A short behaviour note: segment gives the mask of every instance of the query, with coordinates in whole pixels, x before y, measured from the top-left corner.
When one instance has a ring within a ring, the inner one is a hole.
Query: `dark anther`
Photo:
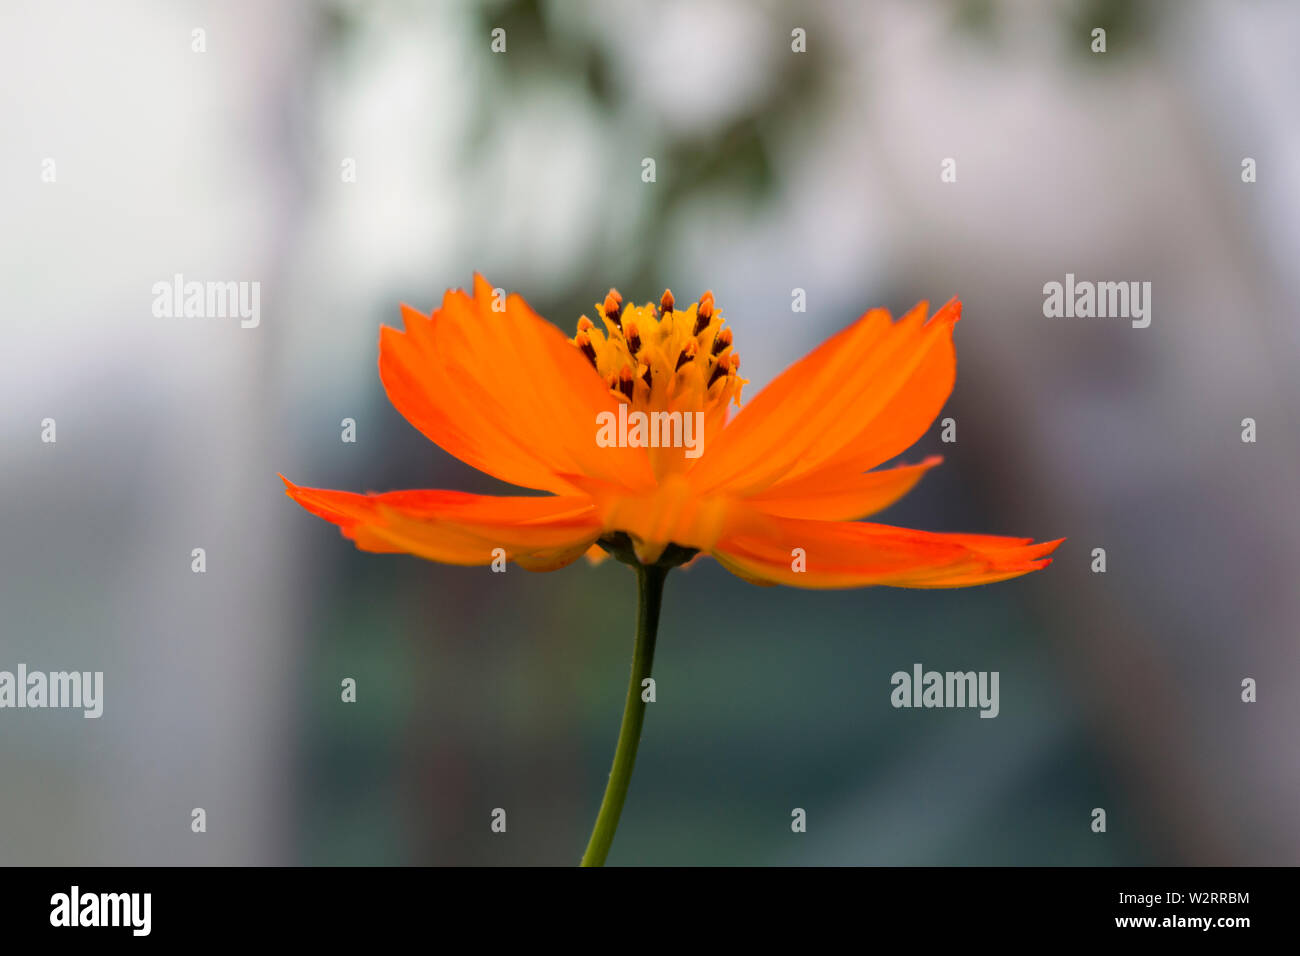
[[[697,317],[694,335],[698,335],[707,326],[713,315],[714,305],[713,295],[711,291],[706,291],[704,295],[700,298],[697,310]]]
[[[717,355],[732,344],[733,336],[730,329],[724,328],[716,335],[712,348],[712,354]]]
[[[606,317],[621,329],[621,319],[622,297],[615,289],[611,289],[605,299],[602,308]]]
[[[676,363],[674,371],[680,370],[682,366],[686,364],[693,359],[698,348],[693,340],[688,342],[686,346],[680,353]]]

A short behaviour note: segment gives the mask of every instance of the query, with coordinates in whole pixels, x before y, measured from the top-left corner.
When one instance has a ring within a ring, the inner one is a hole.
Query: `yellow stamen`
[[[698,350],[696,340],[690,339],[679,355],[674,371],[678,370],[686,363],[693,360]]]
[[[580,329],[574,340],[574,344],[579,348],[592,364],[594,368],[596,365],[596,353],[589,336],[586,331]]]
[[[723,328],[715,338],[712,349],[712,354],[717,355],[727,348],[732,344],[732,333],[730,329]]]
[[[611,288],[604,301],[600,307],[604,315],[617,326],[621,326],[620,312],[622,307],[622,297],[616,290]]]
[[[706,291],[699,301],[697,311],[697,319],[695,327],[694,334],[699,335],[709,324],[713,314],[714,304],[713,295],[711,291]]]
[[[615,288],[596,306],[604,324],[581,318],[573,342],[589,358],[620,400],[642,411],[707,411],[739,401],[744,382],[736,373],[732,334],[709,292],[683,310],[677,310],[671,291],[666,289],[658,303],[625,303]]]

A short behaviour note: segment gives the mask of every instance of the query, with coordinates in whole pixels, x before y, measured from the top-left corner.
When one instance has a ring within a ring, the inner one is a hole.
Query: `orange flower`
[[[883,310],[871,310],[788,369],[727,421],[744,385],[731,335],[710,293],[681,310],[667,292],[658,305],[625,305],[613,290],[569,340],[515,295],[498,302],[488,281],[476,275],[473,295],[452,289],[430,317],[403,305],[405,331],[381,329],[380,375],[392,404],[425,436],[468,464],[511,484],[550,493],[546,496],[499,497],[435,490],[365,495],[287,485],[288,494],[307,510],[336,524],[363,551],[401,552],[456,565],[486,565],[501,553],[529,570],[553,570],[599,547],[645,564],[678,564],[700,552],[710,554],[732,573],[755,583],[831,588],[883,585],[918,588],[961,587],[1012,578],[1044,567],[1060,541],[1037,543],[1028,538],[925,532],[859,521],[900,499],[940,458],[872,471],[916,442],[934,421],[953,387],[956,364],[951,332],[961,312],[955,299],[929,317],[923,302],[896,322]]]

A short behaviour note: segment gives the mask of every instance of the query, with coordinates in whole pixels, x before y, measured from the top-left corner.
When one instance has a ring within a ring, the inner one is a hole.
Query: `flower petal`
[[[609,552],[598,544],[592,544],[585,553],[585,557],[591,566],[597,566],[605,562],[610,556]]]
[[[687,480],[679,474],[668,474],[651,493],[630,494],[613,487],[573,476],[594,503],[605,529],[625,532],[632,538],[637,556],[642,562],[651,563],[657,560],[670,543],[703,551],[710,550],[723,532],[733,521],[733,514],[749,512],[744,504],[727,496],[701,496],[694,494]]]
[[[918,464],[902,466],[859,474],[847,472],[825,477],[819,474],[782,481],[746,501],[762,512],[785,517],[833,521],[857,520],[880,511],[897,501],[913,488],[925,472],[941,463],[941,456],[931,456]]]
[[[385,553],[407,553],[443,563],[462,565],[487,565],[497,556],[493,550],[502,548],[507,558],[529,569],[548,570],[579,558],[597,539],[602,531],[594,506],[585,496],[499,497],[438,490],[404,491],[367,495],[297,486],[282,477],[288,495],[310,512],[333,523],[362,550]]]
[[[742,577],[799,587],[824,589],[882,585],[912,588],[959,587],[1005,580],[1045,567],[1061,540],[1035,543],[1031,539],[982,535],[932,533],[871,523],[815,521],[761,515],[737,525],[725,533],[711,553],[723,566]],[[793,569],[801,556],[804,570]]]
[[[912,371],[883,404],[875,407],[874,415],[861,410],[857,428],[829,432],[819,446],[810,449],[785,479],[830,480],[832,476],[858,474],[902,454],[926,433],[939,414],[951,393],[956,376],[956,358],[952,340],[953,325],[960,319],[960,303],[954,300],[935,313],[925,327],[932,335],[918,344],[912,356]]]
[[[884,310],[872,310],[782,374],[747,404],[701,457],[690,473],[692,484],[702,492],[721,490],[746,497],[765,490],[781,479],[792,479],[834,464],[845,474],[860,473],[903,451],[920,436],[938,414],[955,380],[955,359],[950,330],[960,316],[960,303],[953,299],[926,322],[927,305],[924,301],[895,323]]]
[[[647,454],[639,448],[601,448],[596,442],[598,412],[616,411],[617,401],[583,355],[559,330],[536,315],[521,298],[512,295],[499,302],[487,281],[476,275],[474,298],[457,289],[445,294],[442,306],[429,317],[403,306],[405,333],[387,327],[381,332],[380,373],[391,402],[417,429],[450,453],[478,469],[513,484],[565,494],[577,490],[558,475],[563,472],[584,474],[634,488],[648,488],[654,483]]]

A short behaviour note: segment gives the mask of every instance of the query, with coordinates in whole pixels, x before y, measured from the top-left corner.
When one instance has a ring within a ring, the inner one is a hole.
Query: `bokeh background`
[[[440,567],[406,557],[365,555],[283,497],[277,471],[305,484],[359,490],[500,487],[430,445],[387,404],[376,370],[378,330],[404,301],[427,309],[479,269],[567,329],[613,285],[638,302],[671,288],[686,302],[710,287],[735,330],[751,392],[868,307],[963,298],[953,445],[933,431],[906,459],[940,451],[947,462],[881,520],[929,529],[1069,537],[1050,570],[1009,583],[952,592],[758,590],[706,562],[670,577],[657,662],[658,689],[611,864],[1294,864],[1300,861],[1298,429],[1300,154],[1300,6],[1273,2],[509,2],[6,2],[0,10],[0,259],[4,287],[0,419],[0,668],[104,670],[106,712],[0,711],[0,862],[14,864],[573,864],[583,848],[609,767],[626,683],[635,595],[632,574],[614,562],[547,575]],[[928,668],[1001,671],[1001,714],[891,709],[889,675],[920,661]],[[1153,324],[1044,318],[1042,286],[1070,272],[1082,279],[1152,281]],[[174,275],[262,283],[262,323],[153,317],[151,286]],[[1090,573],[1092,548],[1107,549],[1108,573]],[[1242,678],[1259,681],[1258,703],[1240,701]],[[808,833],[790,832],[792,808],[808,811]],[[1107,29],[1107,53],[1090,53],[1092,28]],[[340,702],[342,678],[358,680],[357,703]],[[1241,442],[1242,418],[1258,420],[1258,443]],[[207,549],[207,573],[191,573],[192,548]],[[1107,833],[1091,832],[1092,808],[1108,810]],[[342,418],[358,421],[357,443],[340,441]],[[207,810],[207,833],[190,832],[193,807]],[[806,289],[808,312],[791,313],[792,288]],[[57,419],[57,444],[40,442],[45,417]],[[1242,158],[1257,160],[1258,182],[1242,183]],[[957,160],[957,183],[939,181],[945,157]],[[488,827],[495,807],[508,811],[505,835]],[[642,158],[656,159],[657,182],[641,182]],[[807,53],[791,51],[792,29],[807,30]],[[494,27],[506,29],[506,53],[489,50]]]

